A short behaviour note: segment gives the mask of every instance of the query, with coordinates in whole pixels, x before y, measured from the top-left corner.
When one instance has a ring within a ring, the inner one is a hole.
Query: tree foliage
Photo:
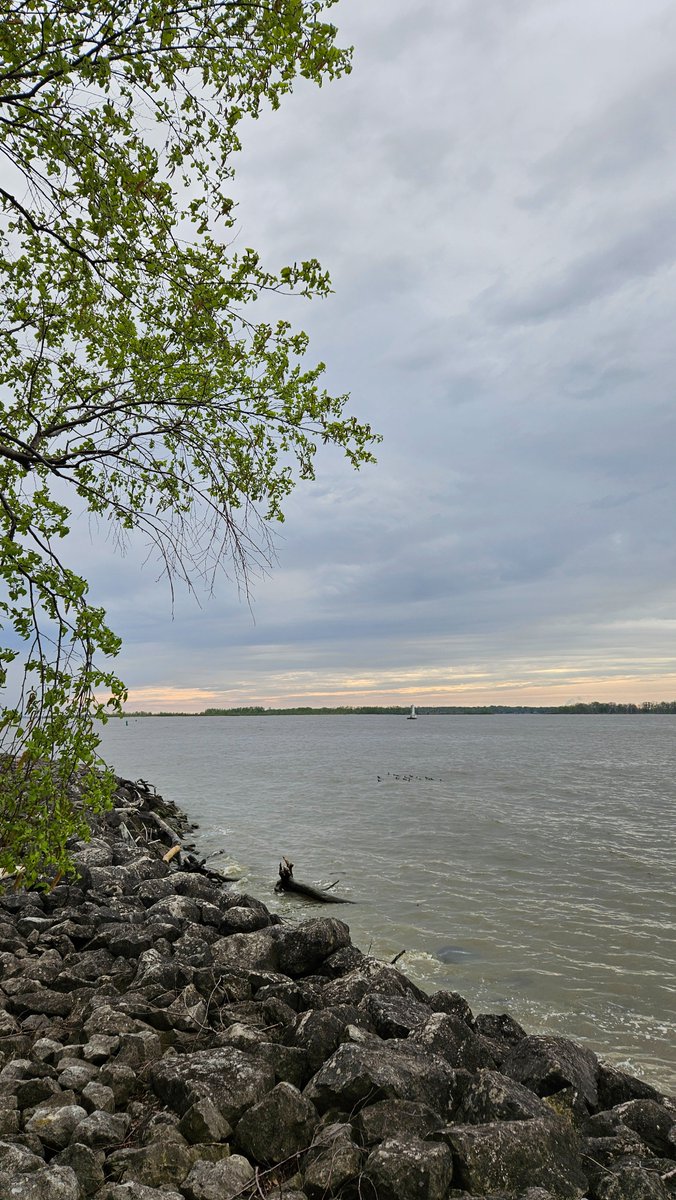
[[[146,534],[170,578],[210,581],[219,564],[230,563],[240,583],[266,550],[267,521],[282,518],[284,500],[298,477],[311,478],[318,441],[340,445],[355,468],[371,458],[372,432],[345,411],[346,397],[332,397],[321,386],[322,365],[306,365],[307,337],[282,319],[273,324],[256,316],[255,300],[272,292],[325,296],[330,279],[315,259],[269,271],[252,248],[232,250],[234,212],[229,190],[242,122],[279,103],[300,75],[319,84],[349,70],[350,54],[336,45],[336,29],[324,19],[331,0],[0,0],[0,404],[0,613],[5,631],[0,667],[8,698],[0,718],[0,868],[21,862],[33,879],[46,862],[66,866],[65,840],[83,819],[72,802],[74,777],[85,804],[104,804],[110,782],[97,771],[97,722],[119,709],[126,691],[109,664],[120,647],[100,608],[90,601],[86,580],[65,564],[62,544],[74,510],[87,510],[122,538],[134,529]]]

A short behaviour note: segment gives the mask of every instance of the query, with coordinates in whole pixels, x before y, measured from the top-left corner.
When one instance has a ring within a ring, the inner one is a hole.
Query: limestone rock
[[[498,1120],[528,1120],[535,1117],[545,1118],[550,1116],[550,1110],[544,1101],[523,1085],[497,1071],[481,1070],[469,1081],[463,1092],[462,1098],[454,1113],[454,1120],[459,1123],[484,1124]]]
[[[176,1131],[170,1130],[168,1136],[160,1136],[149,1145],[140,1149],[126,1151],[124,1159],[119,1160],[122,1167],[121,1182],[133,1181],[156,1189],[169,1185],[180,1187],[194,1164],[194,1155],[186,1145],[175,1140],[170,1134]]]
[[[63,1048],[61,1043],[51,1038],[44,1037],[37,1040],[34,1044],[31,1051],[31,1057],[34,1061],[45,1062],[51,1062],[55,1061],[55,1057]]]
[[[322,1112],[334,1108],[348,1113],[365,1102],[380,1099],[402,1099],[419,1101],[426,1104],[443,1117],[448,1111],[455,1080],[454,1072],[444,1061],[433,1055],[424,1053],[407,1042],[393,1039],[377,1047],[343,1044],[317,1073],[306,1087],[304,1095]]]
[[[607,1063],[599,1063],[598,1072],[598,1086],[599,1108],[603,1110],[610,1109],[629,1100],[636,1099],[652,1099],[659,1103],[664,1102],[664,1096],[655,1087],[643,1080],[635,1077]]]
[[[619,1169],[615,1174],[604,1176],[598,1184],[596,1191],[596,1200],[668,1200],[669,1194],[665,1185],[657,1173],[645,1170],[640,1167],[628,1165]]]
[[[234,906],[221,913],[218,929],[221,935],[225,936],[240,934],[252,933],[270,926],[270,916],[250,908],[241,906]]]
[[[52,1166],[63,1166],[71,1168],[75,1173],[85,1195],[89,1197],[98,1191],[104,1184],[104,1176],[103,1169],[104,1151],[96,1151],[87,1146],[77,1143],[67,1146],[52,1162]]]
[[[634,1099],[620,1105],[614,1110],[624,1124],[636,1132],[648,1148],[657,1155],[676,1158],[676,1109],[668,1108],[652,1099]]]
[[[275,926],[252,932],[240,933],[233,933],[214,942],[211,949],[215,965],[220,969],[233,969],[274,971],[278,969],[277,939],[279,927]]]
[[[184,1200],[183,1194],[173,1190],[169,1190],[165,1187],[158,1189],[146,1186],[136,1182],[108,1184],[96,1193],[95,1200]]]
[[[238,1155],[232,1155],[228,1159],[214,1164],[198,1161],[184,1181],[182,1189],[186,1200],[233,1200],[254,1178],[254,1169],[245,1157]]]
[[[115,1059],[115,1064],[129,1067],[135,1071],[147,1064],[157,1062],[162,1057],[163,1049],[161,1040],[157,1033],[152,1030],[146,1028],[133,1032],[125,1032],[120,1035],[120,1048]]]
[[[59,1065],[58,1082],[62,1088],[77,1091],[83,1091],[87,1084],[96,1079],[99,1074],[98,1068],[92,1064],[73,1059],[62,1059]]]
[[[82,1102],[89,1114],[97,1110],[105,1112],[112,1113],[115,1111],[115,1097],[113,1089],[95,1080],[88,1083],[82,1090]]]
[[[330,1193],[339,1194],[344,1185],[357,1178],[360,1172],[362,1160],[361,1152],[352,1139],[349,1124],[334,1123],[323,1127],[316,1131],[312,1146],[307,1156],[303,1174],[303,1187],[310,1200],[321,1200]]]
[[[366,1013],[377,1035],[384,1039],[405,1038],[419,1025],[430,1018],[430,1008],[411,996],[387,996],[367,993],[358,1005],[359,1011]]]
[[[120,1045],[120,1038],[116,1035],[94,1034],[87,1043],[83,1046],[83,1057],[86,1062],[90,1062],[95,1065],[99,1065],[103,1063],[113,1056],[118,1050]]]
[[[24,992],[8,999],[8,1009],[22,1020],[28,1014],[39,1014],[64,1017],[69,1016],[74,1006],[74,998],[69,994],[45,988],[36,991]]]
[[[278,970],[294,978],[309,974],[333,953],[350,945],[350,936],[349,927],[338,918],[324,917],[307,921],[294,927],[275,927],[279,930],[278,945]]]
[[[16,1097],[18,1108],[22,1110],[34,1107],[58,1094],[61,1090],[57,1082],[48,1077],[34,1079],[29,1079],[15,1082],[11,1090]]]
[[[412,1041],[431,1052],[440,1055],[452,1067],[475,1071],[483,1067],[495,1067],[495,1060],[487,1051],[483,1042],[460,1017],[444,1013],[434,1013],[410,1035]]]
[[[232,1047],[226,1047],[177,1056],[166,1057],[153,1067],[151,1074],[152,1085],[159,1097],[181,1115],[201,1099],[208,1098],[227,1121],[237,1120],[244,1111],[272,1090],[275,1081],[272,1067]]]
[[[236,1130],[236,1140],[238,1145],[250,1159],[264,1165],[273,1165],[287,1159],[309,1146],[318,1118],[315,1107],[291,1084],[283,1082],[273,1088],[261,1101],[250,1108],[238,1123]]]
[[[344,1029],[348,1023],[357,1022],[360,1016],[356,1007],[342,1007],[311,1010],[304,1014],[296,1024],[293,1035],[294,1045],[304,1050],[308,1059],[308,1068],[313,1075],[331,1056],[339,1046]]]
[[[502,1067],[504,1073],[542,1096],[550,1095],[571,1085],[593,1112],[598,1106],[598,1092],[597,1083],[598,1059],[592,1051],[562,1037],[528,1036],[519,1042],[503,1062]]]
[[[535,1118],[527,1121],[501,1121],[478,1125],[452,1125],[445,1130],[444,1139],[453,1153],[454,1185],[480,1195],[504,1191],[518,1195],[533,1187],[543,1187],[559,1200],[574,1200],[583,1195],[587,1179],[581,1168],[580,1144],[571,1125],[551,1118]]]
[[[402,1137],[385,1140],[371,1152],[366,1162],[361,1190],[366,1200],[445,1200],[453,1173],[453,1160],[449,1148],[443,1144]]]
[[[23,1176],[10,1175],[0,1169],[0,1196],[9,1200],[82,1200],[83,1193],[75,1173],[70,1167],[58,1166],[44,1166],[40,1169]]]
[[[226,1141],[232,1133],[232,1128],[215,1106],[212,1101],[207,1098],[203,1098],[193,1105],[186,1111],[178,1125],[179,1131],[191,1145],[197,1143]]]
[[[0,1171],[9,1176],[36,1171],[44,1166],[44,1160],[21,1145],[10,1142],[0,1141]]]
[[[385,965],[374,959],[362,956],[357,967],[326,985],[323,995],[326,1007],[338,1005],[357,1005],[368,994],[376,994],[390,996],[411,996],[426,1004],[428,999],[405,975],[392,966]]]
[[[119,1145],[125,1138],[131,1123],[129,1114],[112,1114],[96,1110],[84,1118],[74,1129],[71,1140],[89,1146],[94,1149],[107,1149]]]
[[[36,1134],[44,1145],[50,1149],[61,1150],[67,1146],[75,1129],[87,1115],[86,1110],[78,1105],[73,1104],[56,1107],[38,1107],[26,1123],[25,1128],[28,1133]]]
[[[434,1110],[424,1103],[397,1099],[380,1101],[363,1108],[357,1115],[354,1121],[355,1130],[362,1144],[369,1147],[386,1139],[412,1136],[423,1140],[440,1127],[440,1117]]]
[[[98,1083],[110,1087],[113,1092],[116,1106],[123,1107],[127,1104],[137,1085],[137,1076],[130,1067],[114,1062],[105,1064],[98,1074]]]
[[[113,850],[106,840],[98,838],[92,838],[90,842],[81,846],[72,856],[73,862],[76,867],[103,867],[110,866],[113,861]]]

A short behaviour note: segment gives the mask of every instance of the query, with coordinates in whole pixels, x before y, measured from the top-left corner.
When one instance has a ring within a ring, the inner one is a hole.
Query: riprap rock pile
[[[591,1051],[559,1037],[532,1037],[507,1015],[475,1014],[457,993],[424,994],[400,971],[359,952],[342,920],[322,917],[287,925],[256,899],[236,892],[217,879],[163,860],[173,830],[185,834],[189,823],[145,786],[121,783],[115,809],[100,822],[92,842],[75,847],[80,882],[59,884],[50,894],[6,890],[0,897],[0,1200],[229,1200],[262,1196],[292,1200],[433,1200],[470,1195],[527,1200],[664,1200],[676,1190],[676,1104],[648,1084],[600,1062]]]

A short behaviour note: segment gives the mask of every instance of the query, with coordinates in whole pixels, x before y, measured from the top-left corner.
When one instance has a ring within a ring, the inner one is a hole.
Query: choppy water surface
[[[608,1059],[676,1091],[676,804],[676,720],[668,717],[419,717],[348,717],[158,718],[112,722],[105,730],[103,753],[121,775],[146,778],[200,823],[200,850],[226,850],[242,872],[242,885],[291,919],[317,911],[272,891],[281,854],[293,859],[298,879],[313,883],[340,880],[339,891],[359,904],[330,912],[348,920],[355,943],[388,961],[405,949],[398,965],[426,989],[459,989],[477,1011],[508,1011],[532,1032],[553,1031],[587,1043]]]

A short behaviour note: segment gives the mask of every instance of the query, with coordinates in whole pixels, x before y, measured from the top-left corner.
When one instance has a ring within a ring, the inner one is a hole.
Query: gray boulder
[[[120,1035],[120,1048],[114,1061],[117,1066],[128,1066],[135,1072],[149,1063],[157,1062],[162,1056],[163,1051],[161,1039],[157,1033],[150,1029],[143,1028],[134,1032],[125,1032]]]
[[[122,1182],[137,1182],[149,1187],[158,1188],[170,1185],[179,1188],[194,1164],[194,1153],[187,1145],[183,1139],[177,1140],[175,1130],[168,1128],[147,1146],[136,1150],[127,1150],[117,1161],[117,1169]]]
[[[303,1185],[306,1195],[312,1200],[321,1200],[331,1193],[338,1194],[343,1186],[357,1178],[361,1170],[362,1158],[361,1152],[352,1139],[349,1124],[334,1123],[324,1126],[316,1131],[312,1146],[306,1158],[303,1175]]]
[[[115,1111],[115,1098],[113,1089],[95,1080],[87,1084],[82,1091],[82,1102],[88,1113],[98,1110],[111,1113]]]
[[[202,1161],[196,1163],[183,1183],[182,1190],[186,1200],[233,1200],[254,1178],[254,1170],[248,1160],[239,1155],[233,1155],[223,1161],[213,1164]]]
[[[80,868],[104,867],[112,865],[113,860],[113,851],[109,844],[104,839],[93,838],[90,842],[79,849],[72,856],[73,865]]]
[[[186,896],[180,896],[173,894],[158,900],[149,907],[146,915],[148,920],[159,916],[170,919],[181,925],[185,923],[192,923],[199,924],[201,920],[201,914],[200,909],[196,901]]]
[[[105,1185],[96,1195],[95,1200],[184,1200],[183,1195],[179,1192],[165,1188],[157,1189],[136,1182],[114,1183]]]
[[[350,936],[349,927],[342,921],[336,918],[324,917],[307,921],[294,927],[279,926],[278,955],[279,971],[294,978],[309,974],[335,952],[350,945]]]
[[[74,1128],[71,1138],[73,1144],[77,1142],[89,1146],[94,1149],[108,1149],[116,1146],[123,1142],[132,1123],[128,1114],[112,1114],[96,1110],[87,1116]]]
[[[115,1062],[105,1064],[100,1070],[97,1082],[110,1088],[113,1093],[116,1106],[123,1107],[127,1104],[137,1085],[137,1077],[134,1071],[126,1065]]]
[[[213,1143],[227,1141],[232,1132],[232,1128],[210,1099],[204,1098],[193,1105],[185,1112],[178,1125],[178,1130],[190,1144],[201,1143]]]
[[[270,926],[271,922],[269,915],[255,909],[241,906],[234,906],[221,913],[218,928],[221,935],[226,936],[234,934],[252,933]]]
[[[632,1099],[651,1099],[663,1104],[665,1096],[656,1088],[644,1080],[635,1077],[607,1063],[599,1063],[597,1080],[598,1086],[599,1108],[603,1110],[609,1109]]]
[[[336,918],[318,918],[291,928],[275,924],[251,933],[235,933],[215,941],[212,947],[214,962],[220,967],[279,972],[292,977],[302,976],[311,972],[335,951],[349,944],[350,938],[348,927]]]
[[[307,1052],[303,1048],[262,1040],[268,1035],[259,1030],[239,1022],[237,1022],[217,1036],[219,1046],[233,1046],[253,1054],[261,1061],[269,1063],[273,1068],[277,1083],[285,1080],[301,1090],[317,1068],[312,1069]]]
[[[37,1039],[31,1050],[31,1057],[34,1061],[45,1062],[51,1062],[55,1061],[55,1055],[59,1053],[63,1048],[61,1043],[51,1038],[44,1037]]]
[[[461,1124],[484,1124],[498,1120],[528,1120],[535,1117],[545,1118],[551,1116],[551,1111],[544,1101],[523,1085],[497,1071],[481,1070],[466,1085],[460,1102],[454,1113],[454,1120]]]
[[[20,1125],[20,1116],[15,1096],[0,1096],[0,1139],[7,1137],[12,1137],[19,1131]]]
[[[592,1112],[598,1108],[598,1093],[597,1084],[598,1058],[592,1051],[562,1037],[544,1036],[528,1036],[517,1043],[513,1049],[503,1061],[502,1068],[503,1073],[523,1084],[540,1096],[550,1095],[571,1086]]]
[[[646,1170],[638,1166],[627,1165],[621,1168],[615,1173],[611,1175],[605,1175],[599,1182],[596,1188],[596,1200],[668,1200],[670,1194],[659,1176],[656,1172]]]
[[[371,1146],[388,1138],[415,1137],[424,1140],[440,1127],[440,1117],[431,1107],[419,1102],[394,1099],[380,1101],[363,1108],[357,1115],[354,1121],[355,1131],[362,1145]]]
[[[82,1106],[72,1104],[55,1107],[38,1107],[25,1124],[26,1132],[37,1135],[44,1146],[52,1150],[64,1149],[68,1144],[76,1127],[86,1118],[87,1112]]]
[[[9,1176],[36,1171],[44,1166],[44,1160],[21,1145],[10,1142],[0,1141],[0,1171]]]
[[[634,1099],[617,1106],[614,1111],[619,1117],[623,1124],[636,1132],[646,1146],[656,1155],[676,1158],[676,1110],[659,1103],[652,1099]]]
[[[257,1102],[274,1087],[275,1078],[272,1066],[232,1047],[223,1047],[176,1056],[165,1056],[151,1071],[152,1086],[159,1097],[181,1116],[202,1098],[210,1099],[222,1116],[229,1122],[237,1120],[246,1109]]]
[[[71,1168],[75,1173],[85,1195],[89,1197],[95,1194],[104,1184],[103,1164],[105,1156],[103,1150],[96,1151],[89,1147],[76,1143],[68,1146],[57,1156],[52,1161],[52,1166],[62,1166]]]
[[[17,1176],[0,1170],[0,1196],[7,1200],[82,1200],[83,1193],[75,1173],[70,1167],[58,1166],[44,1167],[27,1175]]]
[[[95,1080],[99,1074],[98,1068],[92,1064],[75,1059],[66,1058],[61,1060],[59,1068],[58,1082],[63,1089],[71,1089],[77,1092],[83,1091],[87,1084]]]
[[[453,1067],[474,1071],[484,1067],[495,1068],[495,1061],[483,1042],[463,1020],[457,1016],[444,1013],[433,1013],[424,1024],[419,1026],[411,1035],[411,1040],[422,1048],[439,1055]]]
[[[436,1200],[445,1200],[451,1182],[453,1171],[452,1155],[447,1146],[441,1143],[427,1142],[412,1137],[388,1139],[375,1148],[367,1159],[360,1191],[366,1200]]]
[[[638,1135],[626,1126],[619,1124],[612,1136],[586,1137],[583,1141],[583,1150],[585,1167],[591,1188],[593,1193],[598,1183],[607,1175],[628,1164],[640,1165],[642,1160],[646,1155],[646,1149]]]
[[[417,1027],[430,1018],[430,1008],[412,996],[390,996],[367,993],[358,1005],[359,1012],[365,1013],[378,1036],[384,1039],[405,1038]]]
[[[367,994],[376,994],[390,996],[411,996],[423,1003],[427,1003],[427,997],[404,975],[391,965],[385,965],[374,959],[362,956],[357,967],[346,974],[329,982],[323,990],[323,1000],[326,1007],[341,1005],[358,1005]]]
[[[18,1108],[22,1110],[32,1108],[59,1095],[61,1090],[58,1084],[51,1078],[38,1078],[16,1081],[11,1087],[11,1091],[16,1098]]]
[[[581,1147],[571,1124],[550,1118],[536,1118],[528,1121],[501,1121],[478,1125],[456,1125],[446,1127],[443,1137],[453,1154],[454,1184],[474,1194],[485,1195],[495,1192],[506,1192],[518,1195],[533,1187],[543,1187],[559,1200],[574,1200],[583,1195],[587,1181],[581,1166]]]
[[[316,1074],[307,1086],[304,1094],[322,1112],[333,1108],[348,1113],[368,1101],[373,1102],[379,1099],[399,1099],[421,1101],[443,1117],[448,1113],[455,1081],[455,1074],[446,1062],[431,1054],[426,1054],[406,1041],[391,1040],[374,1047],[347,1043],[341,1046]]]
[[[82,1051],[84,1061],[89,1062],[95,1065],[100,1065],[112,1057],[118,1051],[120,1044],[120,1038],[116,1035],[94,1034],[84,1046]]]
[[[283,1081],[272,1089],[261,1101],[250,1108],[238,1123],[236,1130],[237,1144],[249,1158],[261,1164],[272,1165],[290,1158],[309,1146],[318,1120],[316,1109],[295,1087]]]
[[[458,1017],[472,1027],[474,1026],[474,1017],[468,1001],[458,992],[449,992],[445,990],[441,990],[428,997],[429,1005],[432,1011],[444,1013]]]
[[[211,947],[211,952],[215,966],[222,970],[251,970],[274,971],[278,969],[277,943],[279,927],[275,926],[251,932],[234,933],[215,941]]]
[[[293,1042],[296,1047],[302,1048],[307,1056],[308,1068],[313,1075],[338,1048],[346,1025],[359,1022],[360,1014],[355,1006],[343,1006],[334,1008],[313,1009],[304,1014],[296,1024],[293,1034]]]

